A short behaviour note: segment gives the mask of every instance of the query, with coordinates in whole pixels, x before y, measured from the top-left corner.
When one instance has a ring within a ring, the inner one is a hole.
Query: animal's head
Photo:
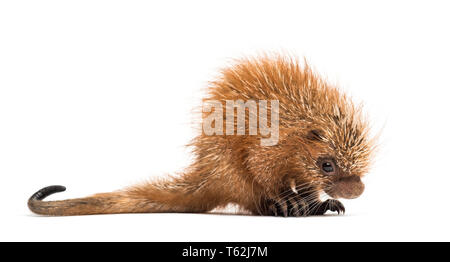
[[[308,143],[314,143],[314,149],[307,163],[312,176],[316,177],[320,183],[320,187],[329,195],[334,198],[345,198],[349,199],[359,197],[363,192],[365,187],[361,179],[367,172],[369,168],[373,146],[372,140],[368,138],[366,126],[361,123],[354,123],[355,119],[329,119],[327,124],[320,129],[309,130],[308,138],[312,140]]]
[[[374,139],[370,138],[368,125],[361,111],[361,107],[357,107],[344,95],[334,88],[329,87],[317,88],[317,93],[309,98],[309,108],[303,120],[298,122],[296,126],[298,131],[294,133],[302,135],[296,139],[301,140],[298,155],[301,159],[300,172],[308,179],[315,181],[318,187],[334,198],[345,198],[350,199],[359,197],[363,192],[365,187],[361,179],[368,171],[370,166],[375,144]]]

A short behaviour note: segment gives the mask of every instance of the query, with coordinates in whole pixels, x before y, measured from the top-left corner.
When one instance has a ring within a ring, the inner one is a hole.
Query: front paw
[[[343,213],[345,213],[345,208],[343,204],[339,201],[334,199],[328,199],[322,203],[323,209],[322,207],[323,213],[321,214],[323,214],[327,211],[338,212],[338,214]]]

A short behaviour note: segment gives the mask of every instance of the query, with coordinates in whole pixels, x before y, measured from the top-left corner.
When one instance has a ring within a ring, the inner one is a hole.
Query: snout
[[[334,182],[332,187],[325,192],[334,198],[340,198],[353,199],[359,197],[363,192],[365,187],[361,180],[359,176],[354,175],[352,176],[348,176],[340,178],[336,181]]]

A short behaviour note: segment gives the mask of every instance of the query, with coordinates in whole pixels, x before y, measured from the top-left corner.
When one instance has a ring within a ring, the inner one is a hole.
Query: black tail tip
[[[41,189],[32,195],[29,199],[29,201],[36,200],[42,200],[48,196],[55,193],[62,192],[66,190],[66,187],[59,185],[51,185],[53,186],[48,186],[44,188]]]

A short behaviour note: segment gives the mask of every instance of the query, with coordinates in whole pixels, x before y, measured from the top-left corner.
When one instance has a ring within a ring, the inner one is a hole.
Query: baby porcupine
[[[296,59],[278,55],[239,60],[232,66],[221,71],[221,76],[210,84],[205,104],[217,101],[224,106],[227,101],[278,101],[277,108],[267,102],[267,112],[270,117],[272,110],[278,113],[278,130],[276,144],[262,145],[263,134],[249,134],[249,108],[245,108],[245,134],[207,134],[203,132],[196,137],[191,144],[195,158],[192,164],[180,175],[144,183],[115,192],[95,194],[89,197],[56,201],[41,201],[48,195],[65,190],[64,186],[51,186],[40,190],[29,199],[28,206],[35,213],[47,215],[80,215],[113,213],[204,212],[233,203],[256,215],[306,216],[324,214],[327,210],[341,212],[345,207],[335,198],[356,198],[363,192],[364,188],[361,178],[368,170],[375,142],[369,136],[369,129],[359,107],[355,106],[347,96],[314,73],[305,62],[303,66]],[[322,202],[319,195],[324,192],[333,198]],[[225,116],[222,123],[216,122],[214,127],[228,125]],[[204,112],[204,119],[210,115]]]

